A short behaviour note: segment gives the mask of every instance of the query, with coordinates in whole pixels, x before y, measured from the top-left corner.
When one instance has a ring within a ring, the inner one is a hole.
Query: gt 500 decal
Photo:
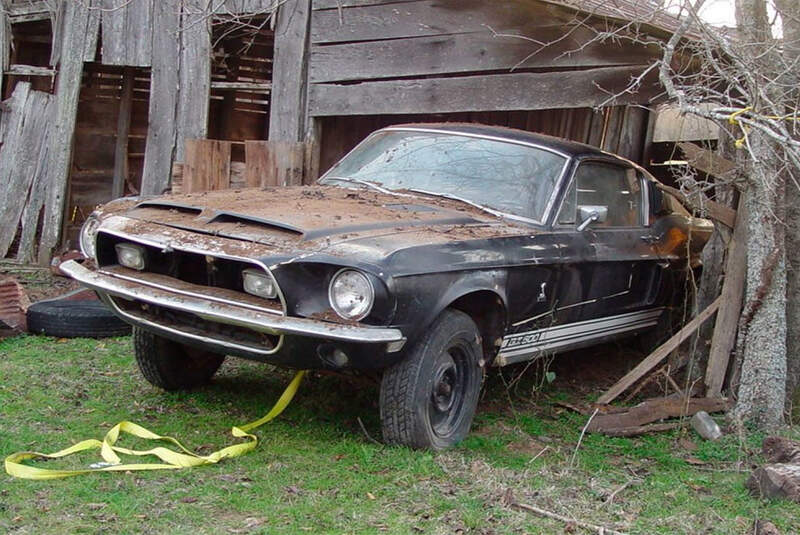
[[[510,335],[504,338],[501,347],[501,351],[538,342],[542,337],[544,333],[544,330],[541,330],[532,332],[513,335]]]
[[[524,360],[544,350],[564,349],[585,341],[635,330],[647,328],[655,325],[664,307],[646,310],[555,326],[522,333],[511,334],[504,337],[502,342],[497,361],[499,365],[507,364]]]

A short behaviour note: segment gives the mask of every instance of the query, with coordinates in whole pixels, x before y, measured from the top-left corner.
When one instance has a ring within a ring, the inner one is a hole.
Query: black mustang
[[[312,186],[258,190],[234,190],[113,202],[95,212],[82,229],[81,246],[90,263],[65,262],[61,270],[93,289],[122,318],[134,325],[135,357],[146,380],[166,390],[192,388],[210,379],[227,354],[299,369],[366,370],[381,372],[380,410],[385,441],[424,448],[445,448],[466,437],[475,411],[485,366],[510,364],[653,329],[664,316],[712,229],[708,221],[691,217],[674,198],[662,192],[652,176],[631,162],[588,146],[515,130],[475,125],[423,124],[386,128],[371,135]]]

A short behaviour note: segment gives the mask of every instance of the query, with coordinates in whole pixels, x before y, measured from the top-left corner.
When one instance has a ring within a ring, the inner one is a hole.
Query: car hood
[[[523,230],[493,215],[459,201],[414,194],[390,194],[360,188],[354,189],[332,186],[299,186],[264,189],[242,189],[156,197],[140,201],[121,214],[127,217],[211,235],[228,237],[274,246],[277,252],[287,252],[298,249],[334,252],[337,245],[350,244],[341,251],[353,252],[352,245],[359,243],[387,254],[398,248],[467,239],[479,239],[501,234],[519,233]]]

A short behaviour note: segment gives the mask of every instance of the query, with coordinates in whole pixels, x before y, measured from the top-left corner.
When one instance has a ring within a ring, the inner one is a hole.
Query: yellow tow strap
[[[68,448],[49,454],[34,452],[20,452],[9,455],[5,460],[5,469],[8,474],[17,478],[41,480],[62,478],[95,472],[176,469],[219,463],[222,459],[240,456],[253,450],[257,446],[258,438],[249,432],[277,417],[286,408],[293,398],[306,372],[301,370],[295,376],[270,411],[260,419],[244,425],[232,427],[231,434],[237,438],[248,438],[247,442],[226,447],[206,456],[198,455],[188,450],[176,439],[156,434],[132,422],[124,421],[117,424],[108,431],[102,441],[91,439],[79,442]],[[104,462],[93,464],[88,469],[64,470],[41,468],[21,463],[27,460],[40,458],[51,459],[61,458],[83,451],[93,449],[99,449]],[[144,439],[167,441],[178,447],[181,452],[162,447],[157,447],[147,450],[134,450],[114,445],[122,432]],[[118,454],[141,456],[153,455],[161,459],[164,463],[135,463],[123,464]]]

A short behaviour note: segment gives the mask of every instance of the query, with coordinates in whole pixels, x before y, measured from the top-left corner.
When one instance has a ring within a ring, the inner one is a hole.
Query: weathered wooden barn
[[[67,241],[73,243],[81,223],[95,205],[131,193],[154,194],[173,189],[188,191],[263,184],[309,182],[374,129],[391,124],[421,121],[467,121],[509,126],[583,141],[645,163],[654,121],[652,110],[662,91],[655,71],[647,69],[662,53],[657,45],[623,39],[598,41],[598,32],[643,32],[653,39],[665,41],[680,23],[645,0],[492,0],[0,0],[0,66],[3,70],[0,133],[0,256],[44,262]],[[639,76],[637,91],[625,90]]]

